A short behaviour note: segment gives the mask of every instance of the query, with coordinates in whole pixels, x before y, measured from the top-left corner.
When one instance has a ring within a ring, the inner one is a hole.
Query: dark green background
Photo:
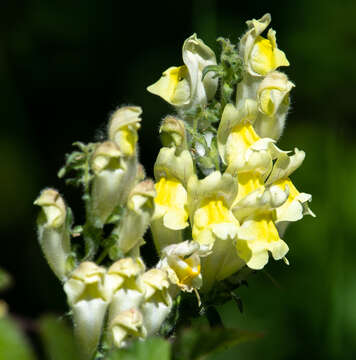
[[[73,1],[46,0],[6,1],[0,4],[0,112],[1,120],[0,143],[0,214],[1,236],[0,264],[14,276],[14,286],[3,295],[14,315],[32,320],[44,312],[63,313],[66,309],[65,299],[59,283],[49,270],[40,252],[35,233],[36,209],[31,204],[43,187],[52,186],[60,190],[74,209],[79,223],[81,218],[78,191],[66,188],[55,175],[63,163],[64,153],[70,152],[73,140],[89,141],[102,138],[109,112],[121,104],[140,104],[144,110],[140,142],[140,155],[149,175],[159,148],[158,129],[160,118],[173,110],[160,99],[146,92],[145,88],[156,80],[167,67],[181,64],[181,46],[185,38],[195,32],[216,50],[215,37],[225,36],[236,42],[245,30],[244,21],[270,12],[280,48],[285,51],[291,64],[285,71],[296,85],[292,95],[292,107],[285,132],[279,144],[285,150],[297,147],[306,151],[307,157],[302,167],[294,174],[293,179],[299,190],[313,194],[312,210],[318,215],[290,226],[284,238],[290,247],[289,260],[292,266],[288,267],[281,262],[274,263],[250,279],[249,287],[240,290],[245,310],[241,315],[232,303],[221,310],[227,325],[262,332],[266,335],[262,340],[237,347],[210,359],[353,359],[356,355],[356,267],[355,260],[356,168],[355,163],[356,147],[354,139],[356,64],[356,1],[254,1],[134,2],[77,0]]]

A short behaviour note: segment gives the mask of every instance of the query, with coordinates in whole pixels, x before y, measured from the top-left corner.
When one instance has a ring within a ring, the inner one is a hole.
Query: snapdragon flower
[[[201,287],[202,286],[201,263],[201,257],[207,256],[209,253],[208,247],[200,246],[198,242],[192,241],[185,241],[180,243],[167,246],[162,250],[162,258],[157,266],[159,268],[167,271],[169,280],[174,284],[178,286],[181,290],[190,292]]]
[[[156,183],[155,187],[156,191],[155,204],[155,211],[151,225],[151,229],[153,234],[156,247],[159,251],[164,247],[170,244],[182,241],[182,230],[188,226],[188,212],[187,205],[188,197],[186,188],[189,178],[194,172],[193,165],[193,161],[189,151],[185,150],[178,155],[175,154],[175,147],[170,148],[162,148],[157,158],[154,168]]]
[[[204,246],[211,250],[211,254],[202,260],[203,286],[203,291],[210,290],[215,281],[222,280],[240,269],[244,264],[234,249],[234,240],[236,240],[240,224],[231,211],[232,204],[237,194],[237,183],[231,175],[226,173],[223,175],[216,171],[199,181],[195,175],[191,177],[188,184],[189,209],[193,240],[197,241],[202,246]]]
[[[104,323],[105,314],[111,298],[111,294],[105,286],[105,280],[106,270],[92,262],[83,262],[76,268],[64,285],[64,290],[67,295],[68,302],[72,310],[75,334],[85,358],[90,359],[93,355],[99,343]]]
[[[271,17],[270,14],[266,14],[258,20],[254,19],[247,21],[248,30],[240,40],[239,49],[241,55],[247,68],[248,73],[253,76],[263,76],[276,69],[281,66],[289,66],[289,63],[283,51],[282,51],[277,47],[275,31],[271,29],[268,32],[267,39],[261,36],[262,32],[267,28],[271,21]]]
[[[67,209],[63,199],[57,191],[53,189],[44,189],[34,203],[42,208],[37,222],[38,224],[38,239],[45,257],[49,265],[58,278],[63,281],[71,270],[68,261],[71,252],[70,239],[70,234],[67,222]]]
[[[142,279],[145,292],[145,299],[140,308],[142,313],[144,326],[147,336],[155,334],[159,329],[172,308],[172,298],[169,292],[170,284],[167,273],[163,269],[154,268],[142,274]]]
[[[207,66],[212,65],[216,65],[216,58],[214,53],[201,39],[197,38],[196,34],[191,35],[183,44],[182,54],[183,60],[185,65],[177,67],[171,67],[166,70],[161,78],[155,83],[147,88],[148,91],[156,95],[161,96],[164,100],[178,108],[189,108],[195,105],[203,105],[214,96],[217,88],[218,81],[211,73],[202,79],[203,69]]]

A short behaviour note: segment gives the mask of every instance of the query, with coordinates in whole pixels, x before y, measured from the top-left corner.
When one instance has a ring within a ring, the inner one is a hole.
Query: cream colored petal
[[[203,179],[198,180],[196,176],[191,177],[188,183],[188,198],[189,212],[191,217],[202,202],[209,198],[221,199],[226,207],[229,209],[237,195],[237,183],[231,175],[226,173],[222,175],[219,171],[215,171]]]
[[[183,60],[189,71],[192,101],[194,103],[203,104],[212,98],[213,98],[217,89],[218,79],[213,77],[213,73],[208,73],[202,81],[202,73],[205,67],[211,65],[216,65],[216,57],[214,53],[201,39],[197,38],[197,34],[194,34],[187,39],[186,39],[183,45],[182,54]]]
[[[182,66],[178,67],[171,67],[166,70],[161,78],[155,83],[146,89],[151,93],[159,96],[172,105],[177,106],[183,106],[189,103],[191,95],[191,90],[188,81],[188,71],[186,66]]]
[[[267,185],[275,182],[279,180],[287,177],[291,174],[301,165],[304,160],[305,156],[305,152],[294,148],[294,155],[290,156],[286,154],[280,153],[274,165],[271,173],[269,177],[266,182]]]
[[[169,148],[163,147],[160,151],[157,157],[154,167],[154,172],[156,181],[159,181],[160,178],[175,179],[182,183],[185,188],[189,179],[194,173],[194,167],[192,158],[188,150],[183,150],[178,156],[175,152],[175,147]]]
[[[254,100],[247,99],[242,106],[238,110],[233,104],[227,104],[224,109],[221,121],[219,125],[217,136],[218,142],[218,148],[221,158],[225,164],[228,164],[229,160],[228,156],[232,157],[236,154],[231,154],[237,146],[232,146],[233,150],[229,149],[230,145],[228,144],[234,145],[234,140],[230,138],[232,133],[237,126],[253,122],[257,114],[257,104]],[[238,153],[238,150],[234,151]]]

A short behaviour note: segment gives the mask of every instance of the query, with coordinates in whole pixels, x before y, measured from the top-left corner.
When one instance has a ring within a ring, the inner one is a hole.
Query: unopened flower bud
[[[285,124],[285,120],[289,107],[289,94],[291,90],[295,85],[289,81],[286,75],[277,71],[275,71],[268,74],[261,83],[258,89],[257,93],[259,112],[257,119],[254,125],[257,134],[261,137],[268,137],[277,140],[281,135]]]
[[[126,253],[132,249],[139,242],[140,242],[150,223],[154,210],[154,198],[156,193],[154,188],[154,184],[152,180],[146,180],[141,182],[134,187],[129,196],[126,208],[120,222],[119,226],[114,230],[114,234],[118,235],[119,240],[118,244],[123,253]]]
[[[143,318],[141,313],[137,308],[133,308],[122,312],[113,319],[110,325],[110,333],[112,341],[115,346],[119,348],[126,346],[129,341],[138,338],[144,338],[146,335],[145,329],[143,325]]]
[[[66,223],[67,211],[63,199],[55,189],[45,189],[36,200],[34,204],[41,207],[41,211],[39,215],[37,223],[38,227],[38,236],[39,242],[45,257],[49,265],[58,278],[63,281],[69,270],[67,261],[71,251],[70,244],[70,233]]]
[[[166,272],[160,269],[155,268],[146,272],[142,275],[142,279],[145,290],[145,302],[142,304],[141,309],[144,321],[144,325],[148,336],[157,332],[160,328],[163,322],[168,315],[172,307],[172,299],[168,290],[170,285]]]
[[[140,305],[144,298],[144,291],[141,277],[140,276],[143,272],[145,267],[141,259],[139,258],[134,259],[129,257],[117,261],[108,270],[105,281],[105,286],[108,293],[112,294],[112,298],[109,309],[109,323],[119,314],[124,311],[134,308],[139,308]]]
[[[140,127],[140,123],[141,119],[140,116],[142,113],[142,109],[137,106],[126,106],[116,110],[111,116],[108,129],[109,139],[117,144],[121,151],[124,156],[133,156],[136,151],[136,145],[138,138],[137,131]]]
[[[75,329],[75,334],[85,359],[91,359],[97,347],[102,333],[103,323],[110,297],[104,285],[106,270],[92,262],[83,262],[72,274],[70,279],[64,285],[64,290],[67,295],[68,302],[72,309]]]
[[[186,135],[185,130],[185,126],[183,121],[173,116],[168,116],[163,119],[162,124],[160,128],[160,132],[163,146],[170,147],[174,147],[180,152],[185,149],[187,149]]]
[[[116,144],[111,141],[106,141],[98,146],[92,156],[92,168],[94,173],[94,177],[92,185],[92,202],[91,215],[95,224],[100,227],[106,222],[116,207],[125,203],[129,192],[133,185],[136,174],[136,158],[124,159],[122,153]]]

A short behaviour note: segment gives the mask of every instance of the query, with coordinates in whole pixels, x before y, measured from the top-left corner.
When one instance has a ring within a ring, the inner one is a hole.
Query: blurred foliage
[[[198,326],[185,329],[178,335],[173,347],[173,359],[178,360],[186,360],[184,359],[197,360],[205,358],[208,355],[226,349],[241,343],[257,339],[262,336],[261,334],[238,330],[237,329],[220,327],[210,328],[206,326]]]
[[[152,337],[143,342],[138,340],[127,349],[121,349],[115,351],[107,357],[107,360],[154,360],[158,359],[163,360],[171,360],[171,346],[169,342],[160,338]]]
[[[1,268],[0,269],[0,291],[3,291],[7,289],[11,286],[12,281],[11,277],[6,271]]]
[[[39,331],[42,342],[46,352],[47,358],[51,360],[77,360],[80,358],[76,343],[74,339],[73,333],[69,326],[52,315],[48,315],[43,317],[39,320]]]
[[[0,318],[0,360],[33,360],[35,359],[33,351],[30,346],[28,341],[19,329],[17,324],[9,318]]]
[[[144,108],[143,125],[140,134],[141,160],[152,177],[152,164],[159,149],[158,130],[160,118],[172,109],[158,98],[147,93],[144,88],[150,84],[170,65],[180,65],[182,40],[195,32],[214,48],[217,35],[227,37],[236,42],[245,29],[245,20],[271,12],[279,46],[286,54],[292,65],[285,70],[296,86],[292,93],[293,107],[279,147],[290,150],[295,146],[306,151],[307,158],[292,180],[300,190],[314,195],[311,207],[317,216],[290,226],[284,237],[290,248],[290,268],[279,262],[250,277],[248,286],[237,290],[245,308],[241,315],[233,302],[219,309],[226,327],[236,327],[254,332],[263,332],[265,336],[257,342],[246,343],[220,354],[209,355],[208,359],[299,359],[306,356],[315,359],[354,359],[356,352],[356,266],[354,255],[356,250],[354,218],[356,213],[356,144],[353,140],[353,123],[355,118],[354,87],[356,76],[356,27],[354,23],[356,1],[304,0],[292,2],[273,0],[266,2],[207,1],[181,2],[176,12],[168,10],[168,4],[127,2],[109,1],[79,0],[72,2],[41,0],[3,1],[0,6],[0,90],[1,130],[0,134],[1,174],[0,226],[2,237],[0,264],[13,275],[15,286],[0,295],[9,303],[10,312],[34,319],[46,311],[61,313],[66,311],[65,299],[59,283],[49,270],[37,243],[34,227],[36,212],[32,204],[41,189],[48,185],[64,190],[56,175],[74,139],[89,141],[95,131],[98,139],[110,112],[119,104],[140,104]],[[0,351],[2,355],[14,344],[24,341],[13,322],[7,318],[0,320]],[[80,199],[75,190],[65,190],[72,208],[79,207]],[[15,359],[33,359],[32,350],[25,350],[24,355]],[[51,329],[53,324],[48,321],[44,327]],[[49,348],[55,349],[58,345],[52,342]],[[12,360],[7,353],[1,359]]]

